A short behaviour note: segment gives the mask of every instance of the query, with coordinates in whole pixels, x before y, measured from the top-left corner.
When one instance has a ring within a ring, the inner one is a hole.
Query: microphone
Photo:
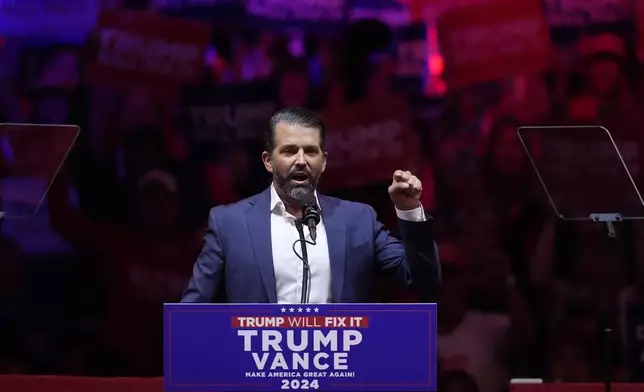
[[[315,244],[317,235],[316,230],[316,225],[320,223],[321,218],[317,201],[314,194],[311,192],[303,195],[301,199],[302,213],[302,221],[306,224],[309,229],[311,239],[315,246]]]
[[[293,246],[293,251],[298,258],[302,261],[303,265],[302,290],[300,303],[308,303],[310,292],[310,267],[308,259],[308,254],[306,244],[316,245],[316,226],[320,221],[320,213],[314,193],[310,192],[303,195],[300,200],[302,211],[302,219],[297,219],[295,223],[299,236],[298,240],[294,241]],[[304,236],[303,224],[306,224],[309,229],[311,241],[307,241]],[[296,246],[299,241],[301,248],[301,256],[296,250]]]

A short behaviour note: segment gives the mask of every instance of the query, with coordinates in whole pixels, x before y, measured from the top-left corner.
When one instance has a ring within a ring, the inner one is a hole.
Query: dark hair
[[[275,147],[275,136],[276,126],[280,123],[284,123],[290,125],[295,125],[307,128],[314,128],[319,131],[320,139],[320,146],[323,151],[324,149],[325,133],[326,129],[325,125],[321,118],[314,112],[308,109],[297,107],[288,107],[278,111],[270,118],[268,127],[265,133],[265,150],[268,152],[272,152]]]

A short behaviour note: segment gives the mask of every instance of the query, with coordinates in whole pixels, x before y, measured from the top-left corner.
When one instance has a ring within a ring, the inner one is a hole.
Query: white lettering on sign
[[[247,2],[247,10],[250,14],[261,17],[280,20],[289,20],[294,19],[316,21],[341,21],[344,17],[344,1],[340,0],[299,0],[295,1],[291,0],[251,0]]]
[[[100,50],[98,58],[99,64],[105,65],[126,70],[137,71],[156,74],[160,76],[170,76],[184,80],[190,80],[193,76],[194,69],[193,65],[201,60],[201,50],[197,45],[188,43],[175,42],[140,36],[116,29],[105,28],[100,31]]]
[[[261,132],[262,128],[276,109],[276,103],[269,101],[254,103],[242,103],[235,105],[211,106],[194,106],[189,109],[192,117],[194,129],[193,137],[195,141],[224,141],[233,136],[243,139],[256,139],[261,136]]]
[[[385,159],[392,156],[398,156],[403,154],[403,142],[400,138],[402,127],[398,121],[392,119],[380,122],[363,125],[359,125],[341,130],[334,130],[328,133],[325,143],[328,150],[333,154],[333,158],[328,160],[327,164],[329,168],[340,168],[344,166],[366,163],[374,163],[381,159]]]
[[[566,27],[578,27],[596,24],[613,23],[631,19],[630,5],[628,0],[545,0],[544,3],[548,21],[551,26]]]
[[[517,19],[507,23],[476,26],[455,31],[448,36],[449,46],[454,52],[452,67],[466,67],[473,63],[479,63],[490,57],[514,55],[519,55],[528,48],[542,46],[540,30],[544,27],[542,20],[531,18],[527,19]]]

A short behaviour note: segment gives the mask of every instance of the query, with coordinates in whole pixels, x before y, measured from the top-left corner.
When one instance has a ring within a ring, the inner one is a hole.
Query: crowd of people
[[[613,327],[611,364],[615,381],[631,379],[628,338],[632,305],[640,301],[642,283],[637,223],[618,225],[618,239],[610,241],[600,224],[557,219],[515,131],[523,124],[600,124],[610,129],[619,145],[632,143],[641,151],[639,67],[623,41],[614,34],[604,33],[582,38],[565,56],[554,55],[551,69],[542,75],[526,75],[458,91],[449,91],[439,99],[441,113],[428,121],[414,108],[421,160],[418,174],[424,184],[423,206],[434,217],[442,269],[442,282],[437,292],[405,292],[382,282],[377,286],[382,302],[436,301],[439,305],[438,330],[441,390],[503,391],[511,377],[539,377],[553,381],[574,382],[601,381],[601,342],[604,322]],[[211,152],[218,159],[206,165],[193,161],[186,152],[181,120],[168,120],[156,96],[134,89],[128,91],[107,125],[77,94],[90,88],[82,84],[74,89],[48,89],[23,98],[27,104],[21,122],[57,122],[82,124],[83,132],[49,191],[43,208],[51,227],[69,246],[70,252],[34,255],[5,229],[0,244],[0,373],[156,376],[162,375],[162,303],[178,301],[187,283],[202,240],[209,208],[233,202],[263,190],[271,180],[261,167],[261,145],[239,143]],[[391,95],[395,56],[339,51],[335,40],[311,39],[298,59],[279,36],[254,33],[238,37],[230,35],[215,43],[218,55],[208,63],[208,86],[214,90],[229,83],[266,79],[277,80],[280,106],[304,106],[320,111],[352,102]],[[387,198],[387,183],[333,191],[334,195],[372,205],[393,234],[397,233],[395,213]],[[626,164],[639,182],[638,154]],[[0,115],[8,116],[6,104]]]

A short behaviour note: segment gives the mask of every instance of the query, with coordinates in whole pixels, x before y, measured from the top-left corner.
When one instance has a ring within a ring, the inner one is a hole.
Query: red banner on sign
[[[385,100],[367,101],[342,107],[325,114],[324,118],[327,125],[326,146],[329,154],[326,171],[323,177],[323,186],[327,189],[347,188],[391,181],[393,173],[397,169],[413,171],[416,165],[418,152],[417,140],[405,102],[402,98],[394,96]]]
[[[487,82],[506,77],[539,72],[548,69],[551,45],[548,26],[540,0],[498,0],[491,3],[450,10],[439,17],[437,25],[441,50],[444,57],[445,69],[444,79],[452,89],[458,89],[478,83]]]
[[[211,30],[205,25],[195,22],[171,18],[149,12],[139,11],[107,10],[100,15],[95,35],[95,44],[92,63],[88,71],[91,82],[95,84],[114,86],[141,86],[170,91],[180,85],[200,82],[203,69],[205,52],[211,38]]]

